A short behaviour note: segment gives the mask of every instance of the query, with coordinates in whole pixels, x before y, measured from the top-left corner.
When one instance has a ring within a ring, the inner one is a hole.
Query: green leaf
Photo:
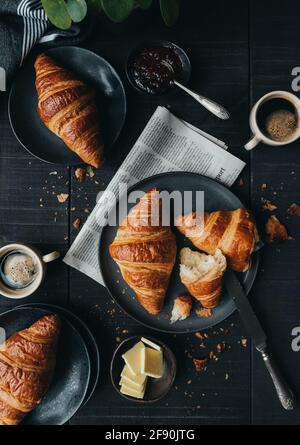
[[[58,28],[65,30],[71,28],[72,20],[69,14],[67,6],[64,0],[41,0],[43,6],[45,10],[47,16],[51,23]]]
[[[143,9],[147,9],[151,6],[152,2],[152,0],[135,0],[135,7],[138,7]]]
[[[130,14],[134,8],[134,0],[101,0],[103,9],[109,18],[113,21],[117,23],[119,23],[125,20]]]
[[[160,0],[160,8],[162,16],[164,21],[167,26],[173,26],[176,22],[179,15],[180,4],[180,0]]]
[[[75,23],[81,22],[85,17],[87,13],[87,5],[85,0],[67,0],[67,6],[69,14],[72,19]]]
[[[102,7],[101,0],[87,0],[88,6],[89,11],[90,11],[98,13],[102,11]]]

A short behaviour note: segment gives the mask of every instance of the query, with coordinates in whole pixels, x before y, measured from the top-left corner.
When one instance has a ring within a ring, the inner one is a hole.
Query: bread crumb
[[[268,235],[267,241],[270,243],[276,240],[281,241],[285,241],[289,239],[290,239],[286,228],[278,219],[275,215],[272,215],[268,220],[265,226],[265,230],[267,235]]]
[[[79,230],[79,229],[81,226],[81,222],[80,218],[76,218],[74,222],[73,223],[73,227],[78,230]]]
[[[86,172],[85,169],[81,168],[77,168],[75,171],[75,175],[76,179],[80,182],[83,182],[84,181],[86,176]]]
[[[58,194],[57,197],[57,198],[60,203],[63,203],[67,201],[69,197],[69,194],[68,194],[60,193],[62,194]]]
[[[206,368],[208,364],[209,360],[207,357],[206,358],[200,359],[193,359],[193,362],[195,366],[196,371],[199,372],[203,372]]]
[[[199,308],[196,308],[195,312],[198,317],[202,317],[207,318],[211,317],[213,315],[213,311],[210,309],[202,307],[197,307]]]
[[[277,206],[274,204],[270,202],[272,201],[262,198],[261,197],[262,204],[262,208],[263,210],[267,210],[271,212],[277,209]]]
[[[91,166],[87,166],[87,174],[90,178],[94,177],[95,174],[93,168]]]
[[[241,341],[241,345],[246,348],[248,344],[248,339],[244,338],[242,338]]]
[[[296,216],[300,217],[300,205],[296,203],[292,203],[289,207],[287,211],[287,212],[289,215]]]

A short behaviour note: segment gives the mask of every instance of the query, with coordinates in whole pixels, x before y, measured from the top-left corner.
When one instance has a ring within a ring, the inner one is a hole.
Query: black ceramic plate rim
[[[141,325],[159,332],[170,334],[187,334],[196,332],[203,329],[202,328],[188,329],[174,331],[156,327],[142,321],[128,312],[114,296],[114,295],[107,283],[100,258],[100,248],[103,236],[107,227],[107,226],[102,229],[99,245],[98,263],[105,286],[109,294],[122,311]],[[207,181],[212,183],[221,189],[225,188],[227,193],[232,195],[233,199],[238,199],[244,208],[243,203],[236,196],[233,192],[220,183],[208,177],[195,173],[178,171],[180,172],[171,172],[161,173],[144,179],[136,183],[128,188],[127,195],[138,186],[142,186],[149,181],[160,179],[160,178],[173,175],[184,176],[189,176],[197,178],[203,178]],[[259,261],[259,251],[252,254],[254,259],[251,267],[253,272],[252,276],[249,280],[249,286],[246,290],[246,295],[249,294],[253,286],[258,271]],[[226,318],[210,326],[211,328],[228,319],[237,309],[234,303],[232,309],[228,314]],[[118,205],[119,200],[117,200],[116,205]]]
[[[99,59],[107,65],[111,70],[115,77],[118,81],[121,88],[124,101],[124,109],[123,118],[118,131],[116,134],[114,139],[110,146],[111,147],[114,145],[119,137],[124,125],[127,113],[127,104],[126,93],[122,82],[118,74],[112,65],[105,59],[99,55],[88,49],[70,45],[71,46],[59,46],[48,48],[44,53],[52,52],[58,49],[72,48],[88,53],[93,57],[95,57]],[[27,152],[37,159],[41,161],[52,165],[71,166],[84,165],[84,163],[78,156],[78,162],[67,163],[63,162],[58,163],[47,160],[39,156],[31,151],[30,148],[23,144],[22,140],[19,137],[16,132],[13,122],[11,103],[13,93],[14,93],[15,84],[18,78],[17,76],[16,76],[10,89],[8,101],[8,114],[10,126],[17,140]]]
[[[96,352],[95,356],[96,362],[95,360],[97,370],[96,375],[96,379],[94,384],[89,393],[87,398],[83,400],[81,407],[85,406],[85,405],[91,398],[94,392],[99,381],[100,369],[100,355],[98,345],[94,337],[87,324],[71,311],[63,307],[52,304],[45,303],[41,303],[37,302],[38,303],[28,303],[18,306],[14,309],[29,307],[33,307],[31,308],[37,307],[42,309],[45,308],[62,311],[63,314],[68,314],[76,319],[79,324],[85,329],[89,336],[92,342],[94,347],[94,351]],[[70,320],[68,320],[71,324]]]
[[[68,419],[63,422],[56,424],[59,425],[63,425],[71,419],[78,411],[81,407],[83,401],[86,394],[90,377],[90,373],[91,365],[89,356],[85,343],[77,329],[64,317],[63,318],[64,322],[68,324],[77,334],[81,339],[85,352],[87,358],[88,368],[88,376],[83,394],[80,402],[78,405],[77,409],[72,413]],[[20,311],[26,309],[28,309],[28,307],[19,307],[19,306],[1,313],[0,316],[0,321],[2,316],[15,311]],[[46,313],[50,313],[52,312],[41,308],[36,308],[36,309],[43,311],[44,310],[46,316]],[[31,309],[35,309],[35,308],[31,308]]]
[[[169,95],[179,91],[180,90],[175,88],[168,91],[168,90],[161,94],[149,93],[141,88],[134,80],[131,75],[130,70],[130,65],[131,59],[137,50],[150,45],[156,46],[173,47],[177,51],[177,55],[181,53],[186,60],[187,65],[186,74],[186,79],[181,83],[185,85],[189,82],[191,74],[191,63],[189,58],[187,54],[183,48],[175,43],[170,41],[164,40],[151,40],[142,42],[131,49],[127,57],[125,65],[125,69],[128,80],[133,87],[138,91],[144,94],[156,97],[168,96]]]
[[[158,401],[165,397],[172,387],[174,383],[176,377],[177,369],[177,361],[175,356],[172,350],[164,343],[160,340],[154,338],[147,335],[144,337],[157,344],[167,351],[172,358],[174,366],[174,373],[171,380],[169,385],[163,393],[158,397],[154,399],[149,400],[141,399],[137,399],[133,397],[128,396],[120,392],[119,387],[115,383],[113,376],[113,370],[117,357],[119,351],[123,345],[129,342],[134,340],[141,341],[142,335],[136,335],[123,340],[119,345],[114,352],[111,362],[110,373],[112,384],[116,391],[124,398],[131,401],[144,404],[153,403]]]

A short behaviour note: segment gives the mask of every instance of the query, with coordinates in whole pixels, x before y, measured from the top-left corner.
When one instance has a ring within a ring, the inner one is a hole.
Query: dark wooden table
[[[249,137],[248,117],[251,104],[266,92],[276,89],[291,90],[292,68],[300,64],[299,36],[300,18],[300,3],[292,0],[285,4],[281,1],[203,1],[184,1],[178,25],[170,29],[164,26],[156,10],[137,13],[124,24],[116,25],[101,17],[90,39],[83,45],[108,59],[123,79],[128,99],[127,123],[108,163],[93,177],[80,184],[74,176],[74,170],[46,164],[34,159],[18,144],[11,131],[7,114],[7,95],[1,93],[0,104],[0,240],[2,244],[15,241],[32,243],[45,253],[55,249],[65,253],[77,234],[71,223],[77,218],[86,219],[85,209],[92,209],[98,192],[104,189],[135,141],[158,104],[169,105],[178,115],[227,142],[230,151],[246,161],[247,167],[233,190],[254,212],[262,228],[270,212],[261,210],[261,198],[268,199],[278,207],[275,213],[287,226],[294,239],[283,244],[266,245],[263,251],[259,275],[250,296],[251,301],[268,334],[273,353],[296,394],[300,395],[300,354],[291,350],[291,329],[300,324],[299,274],[300,260],[300,241],[299,218],[286,215],[290,203],[300,202],[300,141],[279,150],[260,145],[250,156],[242,147]],[[84,275],[59,262],[52,265],[43,287],[27,301],[56,303],[70,308],[88,322],[98,339],[101,355],[101,374],[98,387],[91,401],[72,418],[70,424],[295,424],[299,423],[299,406],[292,412],[286,412],[281,408],[264,365],[249,341],[246,347],[240,341],[247,336],[237,313],[208,332],[202,348],[200,339],[194,335],[165,335],[154,332],[174,349],[178,360],[178,374],[174,387],[166,398],[154,405],[143,406],[123,400],[114,390],[109,379],[109,362],[119,341],[132,334],[151,333],[123,313],[110,299],[105,289]],[[126,56],[132,46],[141,41],[151,39],[166,39],[176,42],[186,50],[192,61],[191,86],[228,107],[232,114],[230,122],[220,122],[183,94],[179,93],[167,101],[137,93],[129,85],[123,73]],[[191,357],[203,357],[223,339],[228,345],[218,361],[210,363],[207,372],[196,374]],[[1,297],[0,305],[1,312],[13,307],[18,303]],[[60,193],[69,193],[69,201],[60,204],[55,196]]]

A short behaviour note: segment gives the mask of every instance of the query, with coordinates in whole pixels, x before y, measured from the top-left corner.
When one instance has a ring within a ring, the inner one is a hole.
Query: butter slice
[[[142,337],[141,340],[143,343],[159,351],[162,351],[162,348],[161,347],[150,340],[144,337]]]
[[[142,399],[143,399],[145,392],[146,385],[145,384],[144,388],[140,391],[135,390],[125,385],[122,385],[120,389],[120,391],[121,393],[135,398]]]
[[[137,385],[133,382],[125,377],[121,377],[119,384],[120,386],[125,385],[125,386],[135,390],[136,391],[141,391],[145,388],[147,376],[143,376],[146,378],[143,384]]]
[[[142,387],[142,385],[146,383],[147,376],[146,376],[142,374],[135,375],[131,373],[127,365],[125,365],[122,371],[121,375],[122,385],[123,383],[128,386],[136,387],[137,389]]]
[[[140,341],[138,343],[124,354],[122,356],[131,373],[135,376],[139,374],[141,374],[141,361],[142,353],[145,349],[145,345]]]
[[[161,378],[163,374],[163,355],[162,351],[159,351],[155,349],[149,348],[145,348],[142,352],[142,373],[150,377],[159,378]]]

